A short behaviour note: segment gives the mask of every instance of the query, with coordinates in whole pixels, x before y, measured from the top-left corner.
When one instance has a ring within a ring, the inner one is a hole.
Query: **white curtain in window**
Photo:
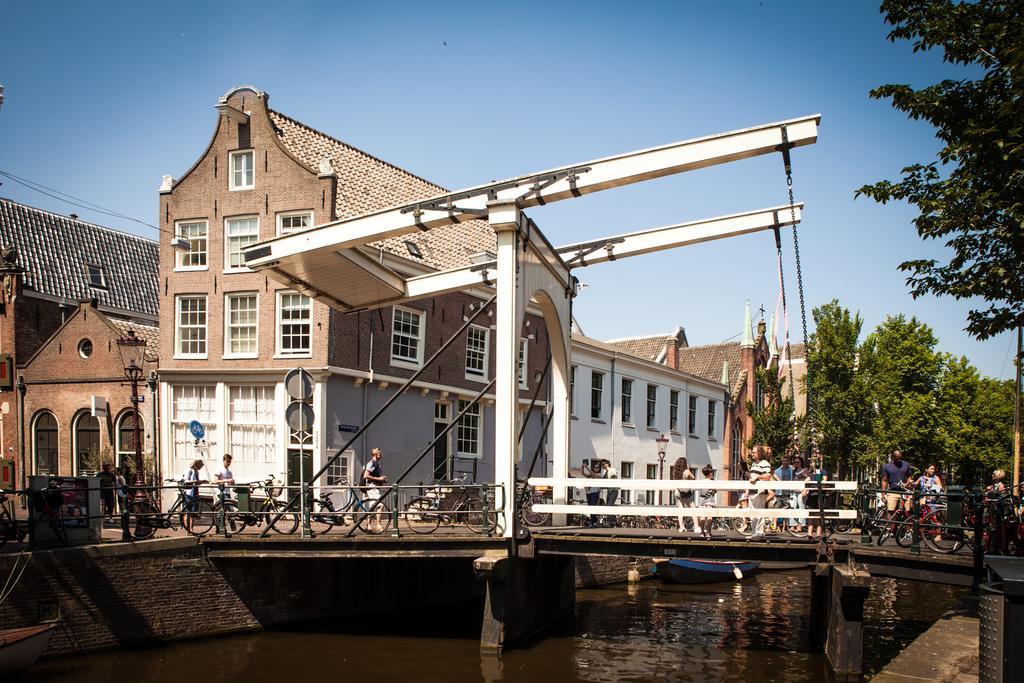
[[[189,431],[189,424],[193,419],[201,422],[205,429],[205,440],[208,444],[217,443],[216,405],[215,401],[216,389],[215,385],[171,385],[171,432],[172,446],[171,471],[166,473],[167,477],[180,477],[186,472],[197,455],[195,447],[195,440]],[[208,468],[214,466],[212,454],[206,463]]]
[[[272,474],[280,476],[276,455],[275,401],[275,385],[239,385],[228,387],[228,441],[225,452],[231,453],[233,457],[232,471],[237,481],[258,481]]]

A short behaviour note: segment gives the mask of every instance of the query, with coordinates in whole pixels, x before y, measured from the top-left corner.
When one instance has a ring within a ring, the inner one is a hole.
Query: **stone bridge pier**
[[[813,646],[824,653],[829,667],[837,682],[860,681],[863,669],[863,643],[864,605],[869,592],[871,576],[865,568],[852,565],[819,563],[811,569],[811,592],[809,621],[810,639]]]
[[[575,605],[575,559],[571,556],[543,556],[530,558],[513,556],[485,556],[474,560],[474,571],[486,581],[485,603],[481,632],[481,651],[487,653],[501,653],[506,647],[525,642],[574,612]]]

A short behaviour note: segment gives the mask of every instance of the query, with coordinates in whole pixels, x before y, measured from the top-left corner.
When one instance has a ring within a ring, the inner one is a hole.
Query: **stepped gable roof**
[[[679,350],[679,369],[716,382],[721,381],[723,364],[728,361],[729,371],[729,385],[731,393],[736,394],[742,372],[741,363],[741,349],[740,342],[727,342],[725,343],[686,347]]]
[[[17,264],[26,269],[23,282],[24,288],[70,302],[95,299],[101,307],[156,318],[158,314],[158,243],[152,240],[0,198],[0,246],[16,248],[18,252]],[[101,268],[105,287],[91,285],[87,265]]]
[[[122,336],[126,335],[129,329],[133,330],[138,338],[146,341],[145,359],[148,361],[155,361],[158,359],[159,345],[159,328],[156,326],[141,324],[136,322],[118,318],[108,317],[109,322],[115,327]]]
[[[303,163],[316,171],[324,159],[329,159],[337,176],[337,203],[339,219],[348,219],[444,194],[448,190],[310,127],[274,110],[267,110],[285,148]],[[439,270],[447,270],[471,265],[470,254],[496,251],[496,239],[493,231],[485,220],[476,219],[457,224],[376,242],[371,245],[400,257]],[[419,249],[419,258],[408,250],[405,241],[413,242]]]

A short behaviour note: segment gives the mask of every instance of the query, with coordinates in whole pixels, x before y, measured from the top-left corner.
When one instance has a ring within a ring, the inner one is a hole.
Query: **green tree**
[[[755,369],[756,381],[761,388],[764,399],[760,408],[752,401],[746,401],[746,409],[753,423],[753,433],[747,443],[748,448],[758,444],[769,447],[776,458],[788,452],[797,444],[797,431],[799,427],[795,414],[793,397],[789,391],[785,397],[783,390],[785,381],[773,367]]]
[[[814,417],[815,440],[824,455],[839,472],[847,472],[854,463],[856,449],[870,428],[870,414],[866,383],[858,367],[858,345],[863,323],[859,314],[853,314],[834,300],[813,310],[815,330],[810,339],[807,354],[808,375],[804,380]]]
[[[883,181],[864,186],[857,192],[882,203],[904,199],[920,211],[913,222],[922,240],[943,240],[952,252],[947,264],[928,258],[904,262],[899,269],[909,273],[907,282],[914,297],[929,294],[980,299],[978,307],[969,311],[967,331],[981,340],[1024,323],[1024,196],[1024,2],[987,0],[967,3],[948,0],[884,0],[881,6],[886,22],[894,27],[888,36],[891,41],[911,40],[915,52],[940,49],[946,62],[971,68],[980,78],[949,79],[917,90],[905,84],[886,84],[869,92],[873,99],[891,99],[893,106],[911,118],[932,124],[942,145],[935,161],[905,167],[898,182]]]
[[[915,465],[934,457],[939,447],[938,435],[939,417],[936,394],[942,370],[942,357],[935,349],[937,340],[931,328],[913,317],[908,319],[901,315],[887,317],[865,341],[860,350],[860,366],[863,371],[872,418],[869,431],[863,435],[857,449],[861,463],[879,466],[894,449],[904,450]]]

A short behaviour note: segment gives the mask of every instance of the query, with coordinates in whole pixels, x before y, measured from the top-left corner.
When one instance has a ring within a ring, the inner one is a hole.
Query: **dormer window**
[[[229,184],[229,190],[246,190],[254,188],[254,153],[251,149],[244,151],[232,152],[229,156],[230,161]]]
[[[89,285],[91,288],[106,289],[108,286],[104,268],[98,265],[86,264],[86,268]]]

